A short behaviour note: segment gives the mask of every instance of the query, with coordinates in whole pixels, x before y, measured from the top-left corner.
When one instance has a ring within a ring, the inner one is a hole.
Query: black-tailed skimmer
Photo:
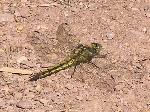
[[[59,63],[53,66],[49,67],[49,68],[34,75],[30,78],[30,81],[36,81],[41,78],[44,78],[60,71],[68,68],[72,66],[76,66],[75,67],[81,63],[90,63],[92,59],[93,58],[97,55],[98,55],[102,48],[102,46],[98,43],[92,43],[91,46],[80,44],[73,50],[69,56]]]

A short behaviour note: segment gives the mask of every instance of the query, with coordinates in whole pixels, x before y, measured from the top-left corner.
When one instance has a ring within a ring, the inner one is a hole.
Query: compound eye
[[[98,43],[92,43],[92,46],[95,51],[95,53],[99,53],[102,48],[102,46]]]

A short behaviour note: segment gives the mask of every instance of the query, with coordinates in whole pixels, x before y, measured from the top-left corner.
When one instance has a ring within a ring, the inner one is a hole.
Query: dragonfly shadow
[[[114,91],[115,89],[115,84],[116,86],[114,78],[110,75],[112,74],[107,73],[106,69],[104,70],[105,69],[97,66],[97,64],[95,67],[95,63],[93,67],[93,65],[88,63],[83,63],[85,64],[81,64],[77,66],[75,72],[72,76],[72,78],[76,79],[78,81],[88,84],[90,86],[96,87],[101,89],[102,88],[106,90],[107,91]]]

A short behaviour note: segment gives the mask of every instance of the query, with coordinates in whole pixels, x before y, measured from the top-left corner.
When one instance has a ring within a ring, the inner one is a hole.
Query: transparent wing
[[[69,55],[72,49],[73,49],[78,45],[79,41],[76,37],[72,32],[71,29],[71,25],[70,25],[66,23],[62,23],[62,24],[58,26],[58,28],[56,32],[56,38],[51,38],[48,36],[52,34],[50,34],[48,35],[46,31],[46,33],[43,31],[31,31],[28,35],[28,41],[34,48],[36,52],[36,55],[40,57],[40,61],[41,60],[48,62],[57,63],[61,61],[67,56]]]
[[[94,86],[99,88],[103,88],[108,91],[114,91],[115,86],[115,82],[113,78],[109,73],[109,72],[106,71],[109,70],[110,67],[103,66],[103,65],[98,68],[88,63],[84,63],[76,67],[76,71],[74,75],[73,74],[73,78],[75,78],[75,79],[80,81],[83,82],[87,83],[90,86]],[[95,65],[98,66],[100,65]]]

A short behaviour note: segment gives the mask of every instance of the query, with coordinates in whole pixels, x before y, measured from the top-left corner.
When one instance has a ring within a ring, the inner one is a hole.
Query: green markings
[[[73,50],[70,55],[61,62],[53,66],[49,67],[49,68],[38,73],[34,75],[30,78],[30,81],[36,81],[41,78],[44,78],[60,71],[68,68],[72,66],[76,66],[80,64],[81,63],[83,63],[90,62],[92,59],[93,58],[97,55],[98,55],[102,48],[102,46],[98,43],[92,43],[91,46],[80,44],[76,47],[77,48]]]

